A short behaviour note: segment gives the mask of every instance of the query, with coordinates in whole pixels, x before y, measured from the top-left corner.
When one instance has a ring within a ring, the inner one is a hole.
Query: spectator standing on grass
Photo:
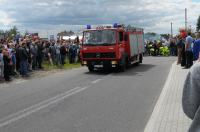
[[[19,52],[20,45],[18,44],[16,45],[15,46],[16,52],[15,56],[16,54],[16,71],[19,72],[20,72],[20,65]]]
[[[53,65],[53,63],[50,52],[50,43],[48,42],[46,43],[45,44],[45,55],[49,63],[49,64]]]
[[[69,60],[70,64],[73,63],[75,63],[75,59],[77,54],[77,49],[75,44],[71,44],[69,47]]]
[[[32,71],[32,62],[31,51],[30,50],[32,42],[28,39],[27,41],[26,39],[26,48],[28,56],[28,70],[31,71]]]
[[[10,81],[11,80],[10,77],[10,69],[11,71],[10,66],[11,59],[9,55],[9,52],[6,48],[3,52],[3,56],[4,68],[4,75],[5,81]]]
[[[184,113],[192,120],[192,123],[189,129],[189,132],[200,132],[200,63],[199,61],[193,65],[190,70],[186,78],[184,85],[182,100],[182,104]]]
[[[43,45],[44,43],[40,41],[41,42],[37,41],[37,48],[38,46],[37,55],[37,65],[39,69],[42,69],[43,53],[44,47]]]
[[[57,65],[61,64],[61,60],[60,47],[60,42],[58,40],[56,44],[55,43],[56,55],[56,65]]]
[[[31,45],[30,50],[32,61],[32,70],[36,70],[37,60],[37,55],[38,51],[37,46],[34,41]]]
[[[11,55],[12,67],[11,65],[12,75],[17,75],[16,70],[16,53],[14,44],[12,44],[11,46],[12,48]]]
[[[23,77],[27,76],[28,72],[28,54],[26,48],[26,43],[24,42],[22,42],[22,44],[19,49],[19,53],[20,65],[20,72]]]
[[[186,68],[190,68],[193,64],[193,54],[192,50],[193,44],[193,38],[191,36],[191,32],[189,32],[187,37],[186,38],[185,50],[186,58]]]
[[[60,48],[61,60],[61,64],[64,65],[65,63],[65,61],[67,53],[66,47],[64,43],[62,43]]]
[[[10,43],[8,44],[7,45],[7,49],[9,56],[9,57],[11,60],[9,66],[10,72],[9,70],[10,74],[11,75],[13,75],[11,76],[16,75],[15,68],[14,70],[15,60],[15,56],[14,49],[12,45],[14,44]]]
[[[56,53],[55,42],[52,42],[49,48],[50,56],[51,54],[52,61],[55,66],[56,62]]]
[[[193,49],[194,59],[195,60],[197,60],[199,58],[200,48],[200,33],[198,33],[197,36],[197,40],[194,41]]]

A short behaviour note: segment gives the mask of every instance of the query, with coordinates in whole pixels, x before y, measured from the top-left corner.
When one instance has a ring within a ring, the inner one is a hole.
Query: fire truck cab
[[[126,68],[131,65],[135,63],[137,64],[142,63],[143,59],[144,47],[144,36],[143,29],[132,27],[130,25],[126,27],[122,25],[114,24],[113,28],[112,26],[99,27],[92,29],[90,25],[87,26],[87,31],[86,29],[83,33],[83,38],[81,52],[81,61],[82,65],[84,65],[88,67],[89,71],[93,71],[96,68],[102,68],[105,70],[109,70],[112,68],[116,68],[120,70],[121,71],[125,71]]]

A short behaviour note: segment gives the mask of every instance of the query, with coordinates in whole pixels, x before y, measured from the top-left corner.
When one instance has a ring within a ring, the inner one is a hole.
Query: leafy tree
[[[162,36],[163,38],[168,40],[170,38],[170,34],[161,34],[161,38]]]
[[[5,32],[2,30],[0,30],[0,35],[3,35]]]
[[[196,30],[199,31],[200,29],[200,16],[199,16],[197,21],[197,25]]]
[[[156,36],[157,34],[153,32],[150,32],[146,33],[146,35]]]
[[[14,26],[14,27],[10,29],[10,30],[6,32],[8,36],[8,40],[12,40],[16,35],[17,34],[17,30],[18,30],[16,26]]]

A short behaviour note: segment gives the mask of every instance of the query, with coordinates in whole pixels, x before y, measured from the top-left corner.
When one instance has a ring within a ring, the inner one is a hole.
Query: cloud
[[[6,12],[0,11],[0,24],[4,26],[7,26],[15,22],[15,19],[9,17]]]
[[[48,30],[73,29],[81,27],[76,25],[97,24],[111,24],[116,22],[135,25],[136,26],[144,28],[146,32],[147,31],[162,33],[170,33],[170,23],[173,22],[174,27],[174,31],[177,32],[180,27],[184,27],[184,9],[187,8],[188,10],[188,24],[195,28],[196,21],[200,11],[200,3],[189,0],[128,0],[75,0],[22,0],[0,0],[1,12],[5,12],[0,14],[0,22],[9,25],[16,25],[22,29],[33,30],[38,30],[39,31],[44,30]]]

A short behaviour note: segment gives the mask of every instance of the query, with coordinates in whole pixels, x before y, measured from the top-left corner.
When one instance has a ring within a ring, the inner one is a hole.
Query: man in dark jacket
[[[28,70],[28,54],[26,48],[26,44],[24,43],[22,43],[22,45],[19,49],[19,53],[20,67],[20,72],[22,76],[27,76]]]
[[[41,42],[37,42],[38,51],[37,49],[38,53],[37,51],[37,60],[38,68],[41,69],[42,69],[42,65],[43,55],[43,49],[44,51],[43,43]]]
[[[69,50],[69,59],[70,63],[75,63],[75,59],[77,54],[77,47],[74,43],[73,45],[70,45]]]
[[[52,42],[49,48],[49,50],[54,66],[56,63],[56,53],[55,42]]]
[[[3,53],[4,69],[4,75],[5,81],[10,81],[10,77],[11,67],[10,65],[11,59],[9,56],[9,54],[8,50],[5,50]]]
[[[20,65],[19,52],[19,48],[20,48],[19,44],[17,45],[16,46],[16,69],[19,73],[20,71]]]
[[[60,48],[61,60],[61,64],[64,65],[65,63],[66,56],[67,52],[65,45],[62,43]]]

